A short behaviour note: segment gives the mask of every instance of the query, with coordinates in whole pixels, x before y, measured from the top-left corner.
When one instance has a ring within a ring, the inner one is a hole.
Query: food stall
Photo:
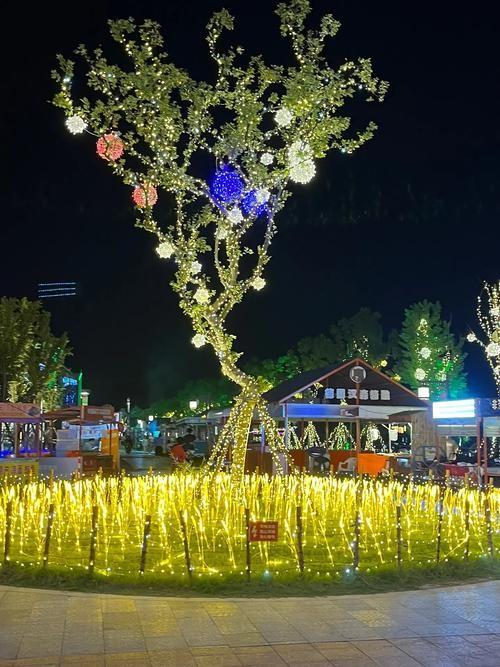
[[[31,403],[6,403],[0,403],[0,478],[4,476],[27,477],[38,477],[38,457],[41,452],[40,427],[42,422],[39,407]]]
[[[429,405],[413,392],[359,358],[355,358],[345,364],[308,371],[286,381],[264,394],[270,413],[283,433],[285,444],[295,465],[303,469],[315,470],[315,456],[320,462],[327,456],[331,473],[354,472],[375,476],[384,472],[410,470],[412,429],[412,419],[414,415],[427,413]],[[346,442],[340,442],[334,437],[339,424],[345,424]],[[265,440],[261,445],[265,452],[266,446]],[[378,441],[378,445],[374,446],[374,440]]]
[[[53,444],[54,448],[53,456],[45,458],[40,461],[40,473],[45,474],[53,474],[58,477],[69,478],[74,475],[90,476],[96,474],[100,470],[107,474],[119,471],[120,466],[119,453],[119,431],[113,406],[83,406],[52,411],[44,414],[42,418],[54,428],[56,436]]]

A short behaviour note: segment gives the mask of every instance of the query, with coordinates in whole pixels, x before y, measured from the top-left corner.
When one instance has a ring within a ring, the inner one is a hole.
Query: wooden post
[[[397,560],[398,570],[400,570],[402,561],[402,543],[401,520],[401,515],[402,509],[400,504],[396,508],[396,514],[397,522],[396,526],[397,530]]]
[[[11,534],[12,526],[12,498],[8,500],[6,507],[5,533],[4,542],[4,556],[3,563],[5,567],[10,559]]]
[[[52,502],[49,507],[47,522],[46,532],[44,545],[43,560],[43,568],[46,568],[48,563],[50,545],[52,529],[53,522],[54,516],[54,505]]]
[[[488,549],[490,557],[494,557],[495,553],[493,538],[493,534],[491,518],[490,495],[491,488],[487,487],[485,490],[485,516],[487,531]]]
[[[468,494],[466,498],[465,509],[465,519],[464,523],[465,523],[464,527],[465,531],[465,560],[467,561],[469,560],[470,542],[470,502]]]
[[[356,507],[357,507],[355,519],[354,530],[353,553],[353,571],[355,574],[359,566],[360,555],[359,552],[360,543],[361,525],[362,490],[362,480],[358,480],[358,488],[356,492]]]
[[[95,565],[96,551],[97,538],[98,524],[98,506],[93,504],[92,510],[91,527],[90,540],[89,559],[89,563],[88,568],[89,574],[93,574]]]
[[[444,499],[445,491],[444,487],[441,487],[440,492],[438,507],[438,520],[437,533],[436,556],[436,564],[439,564],[440,560],[441,552],[442,522],[443,520],[444,506]]]
[[[185,555],[186,565],[187,570],[190,583],[192,583],[192,568],[190,556],[186,525],[183,512],[179,512],[179,519],[183,536],[183,542]]]
[[[299,570],[302,575],[304,571],[304,565],[303,542],[303,532],[302,511],[302,507],[297,505],[296,510],[297,538],[297,547]]]
[[[143,575],[145,571],[145,567],[147,551],[148,543],[150,535],[151,529],[151,515],[147,515],[145,519],[143,538],[141,554],[140,567],[140,574]]]
[[[251,561],[250,538],[250,512],[249,508],[245,508],[245,514],[246,536],[246,577],[248,582],[250,582],[251,576]]]

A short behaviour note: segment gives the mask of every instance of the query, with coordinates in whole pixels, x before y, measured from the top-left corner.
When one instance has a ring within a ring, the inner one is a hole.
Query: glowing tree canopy
[[[138,26],[131,20],[110,21],[111,35],[124,52],[123,64],[112,64],[98,48],[92,55],[83,45],[75,52],[85,62],[89,97],[73,98],[72,89],[75,63],[59,56],[59,69],[53,75],[61,87],[53,102],[65,111],[67,129],[75,135],[84,131],[97,136],[96,153],[128,186],[139,215],[136,224],[158,237],[158,257],[172,260],[176,271],[171,285],[179,296],[181,310],[192,320],[195,347],[211,346],[220,361],[222,372],[242,388],[231,415],[211,456],[216,468],[222,464],[228,447],[233,447],[233,471],[243,472],[248,428],[253,411],[257,407],[273,454],[282,446],[260,396],[260,384],[237,365],[240,354],[233,347],[235,337],[225,329],[228,316],[249,290],[261,290],[265,285],[264,271],[270,256],[270,245],[276,230],[275,219],[295,185],[308,183],[315,174],[317,161],[333,150],[350,154],[372,137],[375,127],[372,122],[359,132],[350,131],[351,120],[340,112],[348,99],[364,97],[369,101],[383,99],[388,85],[373,76],[370,60],[345,61],[335,68],[329,66],[324,55],[325,40],[338,32],[339,24],[330,14],[323,18],[317,31],[304,27],[310,10],[309,0],[290,0],[277,6],[282,36],[290,38],[295,64],[289,67],[266,64],[261,56],[253,56],[241,63],[242,49],[238,47],[223,51],[218,44],[222,32],[233,28],[233,17],[225,10],[215,13],[207,25],[208,51],[217,68],[214,82],[196,81],[168,59],[158,25],[149,20]],[[167,216],[155,212],[156,202],[167,205],[174,223],[159,222]]]
[[[479,338],[472,332],[468,334],[467,338],[468,342],[474,342],[479,344],[483,349],[487,360],[491,368],[496,386],[497,395],[500,400],[500,280],[495,284],[484,283],[483,290],[478,299],[477,313],[480,326],[484,333],[485,341]]]
[[[423,301],[406,309],[400,337],[400,363],[398,371],[403,382],[415,390],[424,386],[429,388],[431,400],[437,400],[443,398],[460,398],[466,388],[466,382],[463,366],[465,356],[462,351],[463,341],[457,341],[450,329],[450,323],[441,319],[441,306],[438,302],[434,303]]]

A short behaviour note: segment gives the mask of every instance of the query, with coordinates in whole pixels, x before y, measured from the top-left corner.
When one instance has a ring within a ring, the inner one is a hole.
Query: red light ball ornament
[[[97,140],[96,147],[98,155],[103,159],[110,161],[116,161],[121,157],[124,151],[124,145],[122,140],[116,134],[105,134]]]
[[[157,191],[155,187],[151,185],[147,186],[136,186],[133,192],[132,197],[136,205],[140,208],[144,208],[153,206],[157,202],[158,196]]]

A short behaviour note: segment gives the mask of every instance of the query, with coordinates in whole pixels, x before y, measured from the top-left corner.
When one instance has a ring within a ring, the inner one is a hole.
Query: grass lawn
[[[191,584],[186,581],[164,582],[156,575],[121,575],[115,577],[77,572],[10,565],[0,570],[0,584],[20,587],[53,589],[71,591],[135,595],[190,597],[265,597],[320,596],[377,593],[472,583],[500,578],[500,562],[494,559],[486,558],[471,563],[457,562],[448,562],[442,565],[407,569],[398,574],[394,569],[380,570],[375,573],[359,573],[355,576],[347,575],[340,579],[330,580],[309,576],[286,578],[268,578],[256,577],[248,583],[239,577],[231,578],[226,576],[221,581],[194,578]]]

